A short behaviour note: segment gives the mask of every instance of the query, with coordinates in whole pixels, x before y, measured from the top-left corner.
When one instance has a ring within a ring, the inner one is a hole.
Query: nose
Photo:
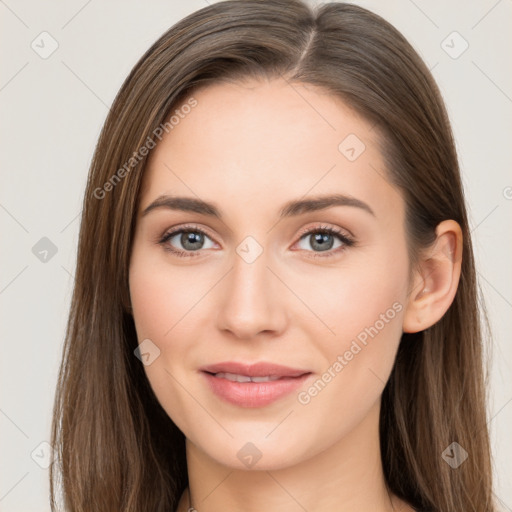
[[[254,261],[248,262],[235,253],[233,267],[223,281],[218,291],[217,302],[217,327],[222,331],[229,331],[235,338],[250,340],[264,333],[269,337],[277,336],[285,330],[288,322],[287,308],[285,303],[288,298],[286,294],[286,288],[268,266],[269,263],[265,251]]]

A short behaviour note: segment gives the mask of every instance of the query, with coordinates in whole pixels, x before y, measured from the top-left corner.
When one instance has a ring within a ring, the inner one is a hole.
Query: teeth
[[[251,381],[254,382],[261,382],[274,381],[280,379],[280,377],[276,376],[262,376],[260,377],[251,377]]]
[[[231,381],[244,383],[245,382],[262,382],[275,381],[281,378],[278,376],[268,376],[250,377],[248,376],[229,373],[223,373],[222,372],[214,375],[219,378],[224,378]]]

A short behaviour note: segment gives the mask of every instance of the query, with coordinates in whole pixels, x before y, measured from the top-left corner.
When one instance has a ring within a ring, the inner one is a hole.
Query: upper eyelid
[[[202,233],[206,235],[214,241],[214,238],[207,229],[199,226],[191,225],[183,225],[175,228],[171,228],[165,231],[161,238],[166,238],[177,234],[178,233],[186,231],[197,231]]]
[[[342,237],[353,239],[355,238],[353,234],[348,230],[346,228],[342,228],[335,226],[317,225],[319,226],[311,226],[302,229],[299,233],[299,239],[306,235],[307,235],[313,232],[317,232],[326,231],[331,232]],[[347,234],[343,233],[344,230]]]

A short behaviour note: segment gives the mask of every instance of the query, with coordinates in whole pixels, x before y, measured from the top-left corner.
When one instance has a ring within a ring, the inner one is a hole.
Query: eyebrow
[[[361,209],[374,216],[376,215],[368,204],[354,197],[340,194],[325,195],[317,196],[308,199],[303,199],[290,201],[284,205],[279,214],[280,218],[296,216],[306,213],[318,211],[337,206],[347,206]],[[143,210],[142,217],[146,216],[150,212],[157,209],[166,209],[198,213],[204,215],[222,219],[222,215],[217,207],[212,203],[191,197],[161,195],[147,207]]]

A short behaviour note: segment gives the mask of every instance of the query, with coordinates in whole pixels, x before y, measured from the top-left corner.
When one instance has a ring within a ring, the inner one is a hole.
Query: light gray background
[[[39,444],[49,439],[54,390],[72,289],[82,197],[92,153],[108,108],[126,75],[148,46],[180,18],[206,5],[205,1],[72,0],[67,2],[24,0],[0,0],[1,73],[0,78],[1,157],[0,222],[2,233],[2,248],[0,264],[1,350],[0,442],[1,446],[0,511],[48,511],[48,469],[41,469],[31,456],[43,464],[49,448]],[[495,493],[505,510],[512,511],[512,345],[510,341],[512,297],[511,288],[511,214],[512,206],[511,145],[512,141],[511,0],[452,1],[434,0],[355,1],[383,16],[403,32],[431,68],[445,98],[456,137],[470,213],[481,285],[486,299],[494,334],[489,410],[496,475]],[[31,250],[42,237],[48,237],[59,251],[44,264]],[[58,44],[57,50],[44,60],[31,47],[33,40],[39,52],[48,51],[52,40],[39,34],[46,30]],[[455,30],[470,46],[457,58],[451,58],[463,48],[464,41],[457,36],[448,37]]]

